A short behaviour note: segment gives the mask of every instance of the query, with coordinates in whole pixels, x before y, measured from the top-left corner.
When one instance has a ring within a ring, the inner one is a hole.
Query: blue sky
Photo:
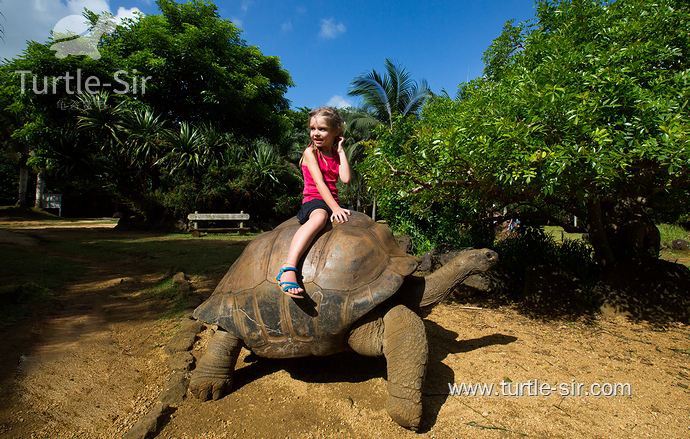
[[[441,1],[381,0],[375,1],[353,0],[346,1],[306,0],[269,1],[265,0],[217,0],[221,17],[232,20],[243,29],[243,37],[249,44],[258,46],[264,54],[280,57],[282,64],[290,73],[295,84],[287,94],[293,107],[357,104],[357,100],[346,95],[352,78],[375,69],[382,72],[385,58],[390,58],[410,71],[415,79],[426,79],[435,92],[445,89],[453,96],[459,82],[479,76],[482,71],[482,53],[500,32],[504,22],[509,19],[520,21],[534,17],[534,0],[449,0]],[[158,13],[153,0],[0,0],[0,10],[4,12],[5,41],[0,43],[0,57],[11,57],[20,51],[26,39],[45,40],[56,22],[84,6],[97,10],[108,10],[115,15],[128,16],[136,9],[148,14]]]

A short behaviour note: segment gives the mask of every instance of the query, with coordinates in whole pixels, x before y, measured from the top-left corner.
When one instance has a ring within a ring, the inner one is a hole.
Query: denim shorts
[[[314,210],[318,209],[322,209],[326,211],[329,218],[332,214],[332,210],[328,206],[324,200],[320,199],[315,199],[302,204],[300,209],[296,215],[300,224],[305,224],[308,220],[310,215]]]

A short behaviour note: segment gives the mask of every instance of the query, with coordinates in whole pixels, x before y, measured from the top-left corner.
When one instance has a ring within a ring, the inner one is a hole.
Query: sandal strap
[[[294,282],[284,281],[286,282],[280,282],[280,284],[279,284],[284,292],[286,292],[294,288],[301,288],[299,284]]]
[[[283,266],[285,267],[281,267],[277,276],[276,275],[276,280],[279,281],[280,281],[280,279],[285,272],[292,271],[297,273],[297,271],[296,267],[288,266]]]

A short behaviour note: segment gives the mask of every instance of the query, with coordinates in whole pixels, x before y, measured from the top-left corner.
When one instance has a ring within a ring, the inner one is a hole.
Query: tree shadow
[[[66,346],[114,324],[124,322],[153,322],[165,317],[181,316],[203,300],[203,292],[181,292],[173,285],[167,287],[163,285],[178,270],[216,284],[247,243],[223,240],[172,240],[159,234],[139,232],[121,232],[110,229],[53,229],[25,229],[17,232],[35,238],[40,244],[15,249],[13,262],[0,268],[0,274],[6,284],[12,287],[11,293],[27,289],[50,292],[46,299],[32,302],[27,312],[11,325],[0,326],[0,335],[4,341],[0,348],[0,384],[10,390],[0,400],[0,405],[8,403],[14,394],[14,380],[18,375],[21,358],[32,357],[40,345],[57,337]],[[61,322],[60,334],[47,333],[46,326],[56,319]],[[142,344],[136,355],[148,355],[149,344]]]
[[[593,323],[604,307],[624,315],[633,321],[646,321],[653,325],[662,327],[672,322],[688,323],[690,319],[690,270],[683,265],[659,259],[652,259],[647,261],[620,265],[604,273],[588,279],[581,278],[566,268],[544,265],[528,266],[522,275],[513,277],[501,272],[487,272],[487,287],[481,290],[463,285],[450,300],[460,303],[472,303],[485,307],[494,308],[511,304],[524,316],[543,321],[578,320],[584,323]]]
[[[686,323],[690,322],[690,270],[683,265],[663,260],[652,260],[642,263],[632,263],[618,266],[607,275],[604,282],[599,287],[599,291],[605,303],[613,307],[620,312],[627,313],[632,320],[637,321],[645,320],[658,326],[663,326],[676,321]]]
[[[439,412],[449,396],[449,390],[448,385],[455,382],[455,374],[453,369],[441,362],[451,354],[459,354],[496,345],[506,345],[517,341],[517,337],[497,333],[486,335],[478,338],[462,340],[458,340],[458,333],[444,328],[433,321],[425,320],[425,326],[429,341],[429,360],[426,379],[423,389],[424,413],[419,433],[428,432],[435,425]]]

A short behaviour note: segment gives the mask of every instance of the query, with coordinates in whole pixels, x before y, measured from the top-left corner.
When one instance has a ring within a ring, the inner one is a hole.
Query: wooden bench
[[[244,226],[244,221],[248,221],[250,219],[250,215],[242,211],[239,213],[200,213],[196,212],[187,216],[190,223],[192,235],[199,236],[201,232],[238,232],[242,234],[250,230],[249,228]],[[215,222],[234,221],[239,223],[237,227],[216,227]],[[203,228],[198,226],[200,222],[205,223]]]

